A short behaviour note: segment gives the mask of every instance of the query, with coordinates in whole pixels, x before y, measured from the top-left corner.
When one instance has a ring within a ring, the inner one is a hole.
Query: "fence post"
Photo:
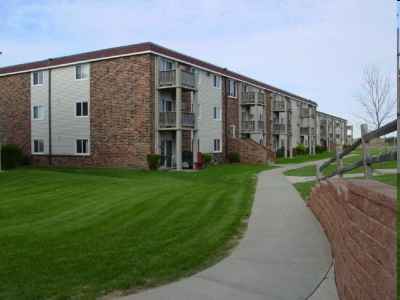
[[[321,177],[322,177],[322,172],[320,170],[320,165],[321,167],[322,163],[317,163],[316,166],[316,178],[317,182],[319,182]]]
[[[341,172],[342,166],[343,168],[342,159],[341,160],[340,155],[342,151],[342,146],[337,146],[336,150],[336,154],[337,168],[339,177],[342,178],[343,176],[343,174]]]
[[[372,178],[372,169],[371,165],[366,164],[366,158],[370,157],[370,143],[364,139],[364,137],[368,132],[368,125],[366,124],[362,124],[361,127],[361,136],[363,152],[364,166],[364,179],[367,180],[371,180]]]

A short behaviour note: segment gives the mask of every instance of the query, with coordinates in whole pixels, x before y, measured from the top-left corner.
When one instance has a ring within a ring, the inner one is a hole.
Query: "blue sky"
[[[195,1],[179,0],[115,0],[111,1],[95,0],[14,0],[0,2],[0,50],[4,53],[0,58],[0,67],[119,46],[150,41],[160,45],[226,68],[317,102],[320,111],[347,119],[350,124],[358,124],[353,113],[358,110],[354,96],[359,90],[363,64],[378,62],[384,72],[389,72],[395,82],[396,65],[396,2],[392,0],[333,0],[329,1],[311,0],[202,0]]]

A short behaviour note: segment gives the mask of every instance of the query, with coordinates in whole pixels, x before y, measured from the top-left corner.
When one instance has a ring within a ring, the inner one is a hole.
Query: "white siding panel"
[[[56,155],[75,155],[75,139],[90,139],[90,79],[84,80],[75,80],[75,66],[71,66],[52,70],[52,153]],[[75,102],[89,102],[89,116],[78,118],[75,117]]]
[[[206,153],[212,153],[214,149],[214,139],[221,139],[222,143],[222,121],[214,120],[214,107],[218,106],[222,108],[222,90],[213,87],[213,75],[207,77],[207,72],[200,71],[202,80],[199,86],[198,95],[198,102],[201,106],[201,117],[198,121],[199,134],[199,138],[201,142],[199,151]],[[225,145],[220,145],[223,147]],[[222,110],[222,114],[224,113]]]
[[[39,139],[44,140],[44,154],[49,154],[49,122],[48,87],[48,79],[49,81],[48,71],[44,71],[43,78],[43,85],[32,86],[32,74],[31,77],[31,117],[31,141],[32,139],[31,151],[33,154],[33,141]],[[35,105],[44,105],[44,120],[32,120],[33,115],[32,108]]]

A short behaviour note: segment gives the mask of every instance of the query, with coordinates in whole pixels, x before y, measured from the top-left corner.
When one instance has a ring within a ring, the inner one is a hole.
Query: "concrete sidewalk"
[[[259,174],[254,203],[246,233],[240,244],[230,256],[214,266],[191,277],[150,290],[122,298],[126,300],[161,299],[177,300],[182,299],[214,299],[228,300],[256,299],[269,300],[286,299],[339,300],[331,268],[332,264],[331,248],[322,228],[310,210],[306,205],[292,185],[281,172],[291,167],[287,167],[265,171]]]

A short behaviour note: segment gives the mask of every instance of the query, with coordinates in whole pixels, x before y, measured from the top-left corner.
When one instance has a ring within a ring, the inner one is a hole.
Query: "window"
[[[173,104],[172,100],[164,99],[162,100],[161,101],[160,112],[172,112],[173,110]]]
[[[33,76],[32,79],[33,81],[33,85],[43,85],[43,71],[36,71],[38,72],[33,72]]]
[[[201,119],[201,105],[199,102],[197,105],[197,118],[200,119]]]
[[[34,140],[34,151],[32,152],[37,153],[44,153],[44,141],[40,139],[38,140]]]
[[[193,68],[192,67],[192,71],[195,75],[196,80],[197,78],[197,84],[201,84],[201,71],[199,69]]]
[[[86,139],[77,139],[76,142],[76,154],[89,154],[88,140]]]
[[[221,77],[218,75],[214,75],[213,78],[213,86],[216,88],[221,88]]]
[[[221,143],[220,139],[214,139],[214,152],[220,152],[221,150]]]
[[[32,119],[35,120],[43,120],[44,118],[44,106],[42,105],[34,105],[32,108]]]
[[[214,120],[221,120],[221,108],[219,107],[214,107]]]
[[[244,84],[242,84],[242,92],[248,92],[249,88],[248,90],[248,85]]]
[[[232,97],[236,97],[236,81],[234,80],[229,80],[229,96]]]
[[[75,117],[87,117],[88,115],[88,110],[89,110],[88,106],[88,102],[76,102],[75,105]]]
[[[88,79],[89,75],[89,68],[88,64],[81,64],[83,65],[78,65],[76,66],[76,70],[75,75],[76,73],[75,79],[77,80]]]
[[[173,62],[168,60],[162,59],[160,63],[160,70],[163,71],[172,70],[173,68]]]

